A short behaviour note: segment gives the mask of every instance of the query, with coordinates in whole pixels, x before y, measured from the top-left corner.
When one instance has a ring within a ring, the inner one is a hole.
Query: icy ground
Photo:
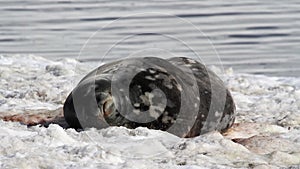
[[[29,128],[24,125],[14,122],[5,122],[0,119],[0,168],[89,168],[112,169],[120,168],[137,169],[164,169],[233,168],[300,168],[300,78],[280,77],[269,77],[258,75],[238,74],[228,70],[222,78],[232,93],[237,106],[237,119],[234,127],[222,135],[216,132],[189,139],[179,138],[166,132],[139,128],[132,130],[121,127],[112,127],[101,130],[90,129],[82,132],[77,132],[72,129],[65,130],[57,125],[52,125],[48,128],[35,126]],[[26,111],[61,109],[65,98],[81,77],[98,64],[79,63],[75,60],[69,59],[54,61],[35,56],[13,55],[15,56],[0,56],[0,116],[22,113]]]

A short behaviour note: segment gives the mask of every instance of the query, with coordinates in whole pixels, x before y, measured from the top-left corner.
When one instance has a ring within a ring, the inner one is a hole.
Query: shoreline
[[[35,126],[30,127],[14,122],[5,122],[0,119],[0,168],[48,167],[59,168],[132,168],[132,164],[138,168],[168,168],[193,169],[214,167],[219,168],[277,168],[300,167],[300,115],[299,111],[300,103],[300,78],[292,77],[271,77],[267,76],[236,73],[229,69],[221,77],[233,95],[237,108],[237,119],[233,127],[225,133],[212,132],[204,135],[189,139],[182,139],[165,132],[140,128],[131,130],[123,127],[111,127],[100,130],[91,129],[77,133],[74,129],[65,129],[55,124],[50,124],[48,128]],[[0,108],[1,116],[6,115],[20,114],[25,112],[29,113],[52,112],[61,107],[65,98],[85,73],[92,70],[93,66],[70,59],[65,59],[58,61],[54,61],[31,55],[16,55],[12,56],[0,56],[0,63],[1,86],[0,91]]]

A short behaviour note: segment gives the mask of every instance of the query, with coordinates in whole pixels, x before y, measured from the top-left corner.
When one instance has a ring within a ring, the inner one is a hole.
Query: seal
[[[194,137],[215,130],[223,132],[233,125],[235,117],[235,104],[229,91],[219,77],[204,65],[197,61],[189,58],[179,57],[167,59],[163,59],[154,57],[146,57],[142,58],[132,58],[115,61],[101,66],[87,74],[78,84],[66,99],[63,109],[66,122],[73,128],[87,128],[94,127],[99,129],[111,126],[124,126],[128,128],[145,127],[152,129],[162,130],[167,131],[180,137]]]

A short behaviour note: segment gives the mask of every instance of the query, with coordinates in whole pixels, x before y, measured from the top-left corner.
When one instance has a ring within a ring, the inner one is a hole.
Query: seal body
[[[94,70],[83,78],[67,98],[64,105],[64,115],[65,119],[70,126],[76,128],[88,128],[90,127],[103,128],[110,126],[124,126],[130,128],[145,127],[167,131],[181,137],[192,137],[215,130],[224,131],[231,127],[234,121],[235,113],[235,106],[230,93],[217,75],[195,60],[182,57],[171,58],[166,60],[154,57],[145,57],[143,58],[137,58],[120,60],[103,65]]]

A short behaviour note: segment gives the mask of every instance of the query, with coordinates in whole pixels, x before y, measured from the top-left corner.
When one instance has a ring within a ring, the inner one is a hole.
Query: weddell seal
[[[144,127],[167,131],[180,137],[194,137],[215,130],[223,132],[232,126],[235,118],[235,105],[230,93],[226,88],[221,79],[214,73],[199,62],[189,58],[179,57],[164,59],[153,57],[146,57],[142,58],[132,58],[115,61],[101,66],[86,75],[78,84],[66,99],[63,109],[65,121],[73,128],[87,128],[94,127],[99,129],[111,126],[124,126],[128,128]]]

